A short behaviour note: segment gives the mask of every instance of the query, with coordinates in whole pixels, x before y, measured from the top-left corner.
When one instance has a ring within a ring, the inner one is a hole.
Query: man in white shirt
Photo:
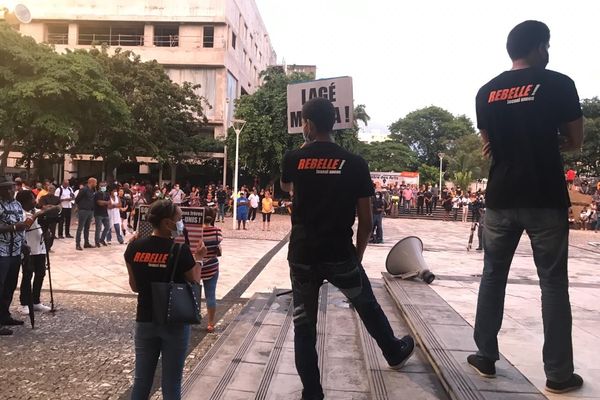
[[[254,189],[248,198],[250,204],[250,208],[248,216],[248,220],[253,222],[255,221],[258,208],[259,204],[259,197],[257,194],[255,189]]]
[[[185,198],[185,194],[180,188],[179,184],[175,184],[172,190],[170,191],[169,196],[173,203],[178,206],[182,204]]]
[[[61,239],[64,237],[68,238],[72,238],[70,233],[70,229],[72,209],[72,205],[75,198],[75,193],[69,185],[69,181],[65,179],[60,187],[56,189],[55,194],[59,199],[62,210],[58,223],[58,238]]]

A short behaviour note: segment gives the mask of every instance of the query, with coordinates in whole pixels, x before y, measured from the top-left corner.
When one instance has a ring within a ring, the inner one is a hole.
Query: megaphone
[[[22,4],[18,4],[10,9],[4,8],[4,18],[7,23],[12,26],[17,26],[17,25],[30,23],[32,19],[30,10],[26,6]],[[3,7],[0,6],[0,12],[2,11]]]
[[[423,243],[420,238],[412,235],[401,240],[392,247],[386,259],[386,269],[392,275],[404,279],[408,279],[418,277],[428,284],[434,282],[435,276],[429,269],[423,257]]]

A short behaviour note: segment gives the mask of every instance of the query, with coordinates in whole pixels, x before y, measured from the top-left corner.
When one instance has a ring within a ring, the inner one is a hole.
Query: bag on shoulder
[[[153,310],[153,321],[158,324],[199,324],[201,321],[200,306],[201,302],[201,288],[200,284],[187,282],[183,283],[174,283],[175,272],[178,266],[181,250],[181,245],[173,243],[170,250],[167,263],[167,272],[169,265],[172,265],[172,273],[168,282],[152,282]],[[177,249],[173,258],[175,246]]]

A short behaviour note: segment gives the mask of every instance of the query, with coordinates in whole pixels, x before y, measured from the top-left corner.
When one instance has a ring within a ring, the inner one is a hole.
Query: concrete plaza
[[[388,250],[400,239],[409,235],[419,236],[425,244],[424,257],[438,278],[431,287],[470,324],[474,323],[476,299],[483,256],[481,252],[465,251],[471,225],[466,223],[419,220],[384,219],[385,244],[369,246],[363,263],[370,278],[380,280]],[[110,324],[113,317],[124,333],[133,326],[135,301],[128,287],[126,271],[122,257],[125,247],[120,245],[75,252],[73,239],[57,241],[51,257],[53,281],[56,301],[62,309],[78,309],[79,315],[86,312],[80,307],[85,298],[94,298],[93,315],[84,315],[87,329],[94,325],[89,322],[95,318]],[[573,331],[576,371],[582,375],[586,382],[583,390],[564,396],[548,395],[548,398],[600,398],[600,368],[594,363],[600,337],[600,304],[595,301],[600,295],[600,277],[596,271],[600,261],[600,249],[589,243],[600,241],[600,236],[591,232],[573,231],[571,235],[570,264],[571,298],[574,322]],[[541,349],[543,340],[539,288],[528,239],[524,235],[515,256],[507,290],[504,325],[500,334],[500,345],[502,354],[542,391],[545,383],[541,358]],[[236,286],[265,254],[272,250],[289,231],[289,217],[276,216],[271,232],[261,232],[259,223],[249,224],[248,231],[232,231],[230,219],[224,225],[225,235],[217,296],[221,299]],[[251,283],[242,296],[247,299],[257,292],[270,292],[275,288],[290,288],[285,244],[270,258],[262,271]],[[92,381],[96,378],[107,386],[107,379],[120,379],[120,383],[105,395],[95,398],[117,398],[130,381],[133,344],[129,333],[121,338],[121,346],[129,351],[114,362],[122,361],[127,367],[110,369],[107,377],[91,376],[86,379]],[[11,357],[15,357],[14,346],[18,345],[21,352],[20,357],[34,357],[23,338],[24,328],[18,328],[13,337],[0,339],[0,375],[10,377],[17,372],[9,366]],[[101,348],[92,354],[81,351],[87,363],[93,365],[95,357],[101,358]],[[17,394],[8,398],[44,398],[35,395],[35,387],[21,397]],[[44,357],[44,351],[57,351],[43,347],[35,347],[35,357]],[[42,362],[37,369],[38,378],[49,372]],[[110,337],[110,343],[119,342],[117,333]],[[76,333],[69,343],[76,347]],[[48,293],[43,292],[43,301],[48,302]],[[62,368],[69,369],[69,363],[63,363]],[[107,308],[106,313],[102,313],[103,302]],[[71,357],[77,358],[77,352],[73,351]],[[42,325],[47,318],[39,317]],[[69,332],[78,330],[75,325]],[[19,378],[8,381],[20,382]],[[94,333],[87,331],[85,337]],[[471,340],[465,336],[460,340]],[[29,380],[35,382],[35,376]]]

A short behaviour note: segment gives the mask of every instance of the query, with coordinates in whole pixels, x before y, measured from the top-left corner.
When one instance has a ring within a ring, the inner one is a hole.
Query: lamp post
[[[234,230],[236,226],[237,216],[237,207],[238,185],[239,156],[239,136],[243,129],[247,121],[238,119],[232,119],[232,126],[236,134],[236,147],[235,158],[234,179],[233,202],[233,222],[232,224]]]
[[[443,157],[446,155],[443,152],[437,153],[440,160],[440,164],[439,169],[440,170],[439,177],[439,188],[440,194],[442,191],[442,184],[443,174],[442,170],[443,166]]]

